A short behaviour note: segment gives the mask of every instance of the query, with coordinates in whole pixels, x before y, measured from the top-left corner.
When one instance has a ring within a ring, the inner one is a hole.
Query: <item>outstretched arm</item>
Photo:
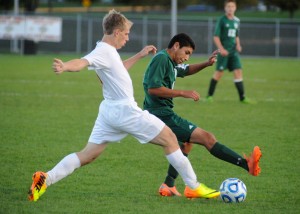
[[[61,61],[63,60],[57,59],[55,58],[53,61],[52,67],[54,72],[57,74],[58,74],[62,73],[66,71],[69,72],[77,72],[89,65],[89,62],[85,59],[75,59],[65,62]]]
[[[219,50],[215,50],[206,62],[195,64],[193,64],[189,65],[189,73],[188,71],[187,75],[191,75],[196,73],[209,66],[213,65],[216,61],[217,54],[219,53]]]
[[[128,59],[123,61],[123,63],[126,69],[128,70],[140,59],[146,56],[150,53],[155,54],[157,50],[155,46],[151,45],[147,46],[145,46],[142,50],[135,55]]]

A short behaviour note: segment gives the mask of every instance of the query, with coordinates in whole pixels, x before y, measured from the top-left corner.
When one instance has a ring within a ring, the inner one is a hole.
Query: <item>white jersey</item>
[[[97,74],[100,78],[103,84],[103,93],[104,99],[111,100],[118,100],[129,99],[134,100],[133,92],[133,88],[132,81],[129,74],[127,70],[124,66],[121,58],[115,47],[112,46],[104,42],[98,42],[95,48],[92,52],[82,58],[88,60],[89,64],[89,70],[95,70]]]
[[[132,81],[127,70],[124,66],[119,54],[114,47],[104,42],[98,42],[96,48],[83,58],[89,61],[89,69],[94,70],[103,82],[103,91],[104,101],[102,101],[99,107],[99,112],[93,129],[88,142],[99,144],[106,142],[118,142],[129,134],[133,135],[138,140],[142,143],[146,143],[154,139],[161,131],[165,125],[162,121],[150,113],[139,108],[134,100],[133,93],[133,88]]]

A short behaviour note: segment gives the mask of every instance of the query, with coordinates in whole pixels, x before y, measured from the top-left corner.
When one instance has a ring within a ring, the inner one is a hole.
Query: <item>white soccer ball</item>
[[[237,178],[229,178],[225,180],[224,180],[221,185],[220,188],[220,196],[222,200],[226,203],[238,203],[242,202],[246,199],[247,191],[246,185],[239,179]]]

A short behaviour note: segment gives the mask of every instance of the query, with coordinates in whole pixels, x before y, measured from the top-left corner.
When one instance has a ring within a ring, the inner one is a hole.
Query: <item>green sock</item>
[[[175,181],[179,174],[174,167],[170,164],[168,169],[168,173],[165,179],[165,182],[164,182],[167,186],[172,187],[175,185]],[[183,153],[187,158],[188,154]]]
[[[241,156],[224,145],[223,145],[218,142],[212,147],[212,148],[210,151],[211,154],[220,159],[230,163],[241,167],[248,171],[250,171],[249,170],[246,159],[245,159]]]

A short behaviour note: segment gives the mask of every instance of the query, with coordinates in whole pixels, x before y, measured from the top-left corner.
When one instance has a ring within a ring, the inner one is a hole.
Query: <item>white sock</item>
[[[234,79],[234,83],[241,82],[244,80],[242,79]]]
[[[166,156],[169,162],[178,172],[181,176],[186,185],[188,185],[191,189],[195,189],[200,185],[198,181],[195,173],[193,169],[189,160],[185,157],[180,149],[178,149],[178,150]]]
[[[80,161],[78,157],[75,153],[72,153],[63,158],[53,169],[47,172],[48,176],[46,180],[46,185],[49,186],[64,178],[73,172],[73,171],[81,166]]]

